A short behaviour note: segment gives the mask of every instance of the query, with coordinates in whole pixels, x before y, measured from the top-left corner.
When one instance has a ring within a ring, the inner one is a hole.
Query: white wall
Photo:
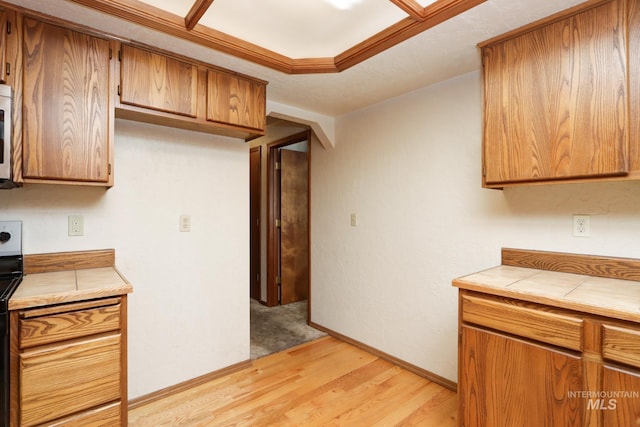
[[[248,146],[241,140],[120,120],[116,124],[115,159],[115,186],[111,189],[37,185],[0,192],[0,219],[23,219],[24,254],[109,248],[115,248],[117,267],[135,288],[129,299],[129,397],[134,398],[244,360],[249,359],[249,165]],[[67,237],[67,218],[68,214],[82,214],[85,221],[85,236]],[[178,228],[180,214],[191,215],[191,233],[179,233]]]
[[[556,185],[489,190],[481,188],[481,142],[482,122],[480,74],[475,72],[388,101],[339,118],[336,127],[336,148],[325,150],[316,143],[312,148],[312,321],[452,380],[457,380],[457,290],[450,285],[453,278],[500,264],[500,247],[509,247],[631,257],[640,257],[640,182]],[[591,238],[572,238],[572,214],[591,214]],[[358,226],[350,227],[351,212],[357,214]]]

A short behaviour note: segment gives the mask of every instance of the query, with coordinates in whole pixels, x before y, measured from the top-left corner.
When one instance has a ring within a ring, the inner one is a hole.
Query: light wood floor
[[[129,426],[234,426],[238,425],[269,426],[418,426],[456,427],[456,393],[346,343],[331,337],[325,337],[291,349],[253,361],[250,367],[152,403],[129,411]]]

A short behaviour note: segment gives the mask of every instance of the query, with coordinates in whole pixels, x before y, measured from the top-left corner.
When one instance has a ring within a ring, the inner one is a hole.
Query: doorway
[[[262,141],[254,140],[250,149],[251,217],[251,263],[250,338],[252,359],[315,339],[326,334],[310,326],[310,233],[309,226],[310,208],[309,201],[310,177],[309,173],[311,130],[299,128],[288,136],[281,133],[277,137],[265,136]],[[258,194],[267,195],[261,199]],[[288,125],[279,124],[282,128]]]
[[[309,247],[309,150],[310,132],[305,131],[267,145],[268,183],[268,195],[267,220],[268,224],[267,243],[267,294],[266,302],[268,306],[283,305],[308,300],[310,292]]]

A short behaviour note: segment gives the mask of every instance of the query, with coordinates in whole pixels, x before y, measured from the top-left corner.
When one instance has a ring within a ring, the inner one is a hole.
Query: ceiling
[[[5,0],[5,2],[92,27],[121,38],[151,45],[268,81],[267,100],[328,116],[339,116],[413,90],[479,69],[478,43],[582,2],[578,0],[356,0],[351,7],[343,8],[332,5],[337,0],[144,0]]]

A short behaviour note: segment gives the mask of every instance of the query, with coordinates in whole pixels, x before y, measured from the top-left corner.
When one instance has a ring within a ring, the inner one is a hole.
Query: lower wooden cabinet
[[[462,426],[552,426],[579,427],[583,426],[583,403],[581,399],[567,399],[569,391],[583,390],[581,358],[575,355],[471,327],[463,326],[461,333],[461,376],[460,381],[463,386],[459,392],[459,398],[463,405],[461,422]]]
[[[574,311],[460,289],[459,368],[459,425],[468,427],[485,426],[570,426],[611,427],[640,425],[640,325]]]
[[[17,381],[12,381],[12,425],[26,426],[101,425],[126,425],[127,416],[126,367],[126,296],[20,310],[12,313],[12,375]]]
[[[603,412],[603,416],[604,426],[635,426],[640,425],[640,373],[636,371],[632,371],[627,369],[605,365],[603,369],[603,393],[594,397],[589,401],[592,408],[594,407]]]

